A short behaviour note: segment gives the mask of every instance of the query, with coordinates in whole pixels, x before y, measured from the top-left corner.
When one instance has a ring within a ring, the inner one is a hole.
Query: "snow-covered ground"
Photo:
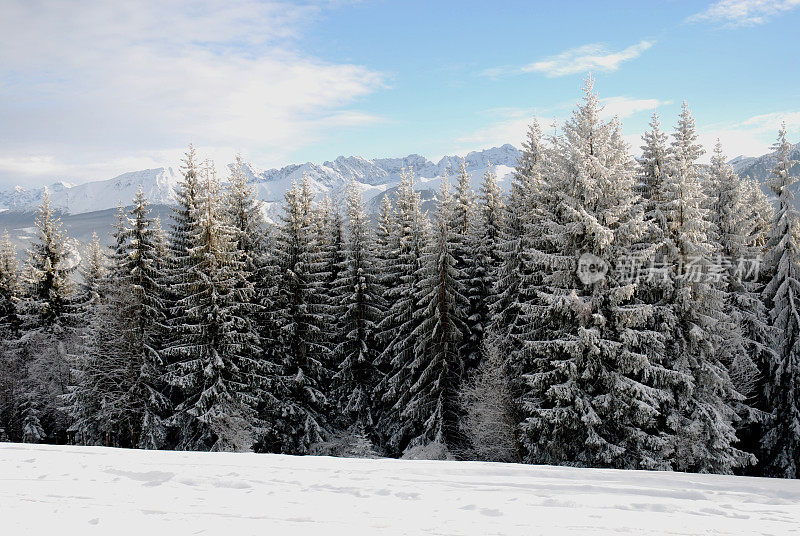
[[[0,535],[49,534],[94,534],[151,536],[200,534],[219,535],[432,535],[519,535],[697,534],[785,535],[800,534],[800,481],[671,473],[581,469],[489,463],[346,459],[245,454],[134,451],[94,447],[37,446],[0,443]]]

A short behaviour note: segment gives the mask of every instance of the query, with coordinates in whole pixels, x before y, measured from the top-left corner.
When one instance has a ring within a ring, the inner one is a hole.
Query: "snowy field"
[[[800,482],[754,478],[457,462],[346,459],[269,455],[138,451],[91,447],[34,446],[0,443],[0,533],[11,536],[31,534],[186,535],[359,535],[363,534],[466,535],[518,534],[522,535],[697,534],[785,535],[800,534]]]

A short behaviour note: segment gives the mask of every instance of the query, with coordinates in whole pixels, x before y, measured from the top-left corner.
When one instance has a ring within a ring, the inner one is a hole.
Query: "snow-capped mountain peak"
[[[397,185],[403,169],[411,170],[420,178],[418,187],[423,190],[437,187],[437,179],[446,174],[453,176],[460,167],[462,156],[444,156],[437,163],[417,154],[412,154],[404,157],[369,159],[358,156],[340,156],[333,160],[320,163],[291,164],[277,169],[263,170],[251,164],[246,164],[244,170],[256,187],[259,198],[266,203],[269,213],[278,205],[292,182],[307,177],[315,194],[328,195],[335,199],[341,197],[346,185],[352,181],[359,187],[367,202]],[[116,208],[120,203],[128,205],[140,186],[152,204],[173,204],[173,187],[180,179],[179,169],[165,167],[128,172],[108,180],[73,185],[61,181],[47,187],[54,207],[67,214],[78,214]],[[501,182],[515,164],[520,152],[510,144],[468,153],[464,158],[468,172],[472,173],[475,189],[488,165],[496,166]],[[45,188],[28,189],[18,186],[0,193],[0,209],[20,211],[34,210],[41,201]]]

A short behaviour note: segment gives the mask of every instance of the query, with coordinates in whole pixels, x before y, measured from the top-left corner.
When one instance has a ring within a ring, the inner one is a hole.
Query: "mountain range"
[[[399,184],[402,169],[413,170],[418,178],[418,188],[423,189],[438,188],[438,182],[444,174],[455,175],[461,163],[461,157],[445,156],[436,163],[416,154],[401,158],[365,159],[357,156],[341,157],[319,164],[313,163],[295,164],[276,169],[261,170],[250,164],[246,164],[245,171],[256,188],[258,198],[265,203],[267,214],[275,215],[285,192],[294,181],[306,176],[315,194],[340,198],[351,179],[361,191],[366,202]],[[127,206],[140,186],[153,205],[168,205],[173,203],[173,189],[181,177],[180,171],[172,166],[125,173],[111,179],[75,185],[59,182],[47,187],[27,189],[19,186],[0,192],[0,210],[22,212],[34,211],[40,203],[46,188],[49,192],[53,206],[64,214],[74,215],[116,208],[121,203]],[[477,183],[491,163],[503,183],[516,164],[520,151],[508,144],[500,147],[469,153],[464,157],[468,170]]]
[[[294,181],[306,176],[314,193],[319,196],[328,195],[336,202],[342,199],[347,184],[352,180],[361,192],[369,212],[375,214],[384,194],[392,197],[399,183],[402,170],[413,170],[417,178],[415,186],[422,194],[424,206],[432,206],[443,175],[454,177],[460,167],[462,156],[446,156],[434,162],[416,153],[405,157],[369,159],[356,156],[342,157],[321,163],[292,164],[281,168],[262,170],[250,164],[245,165],[245,172],[253,183],[267,218],[277,222],[284,194]],[[47,187],[54,207],[61,213],[62,221],[78,258],[95,231],[104,243],[110,243],[109,231],[118,205],[129,205],[140,186],[148,198],[156,215],[166,219],[174,202],[173,189],[182,176],[176,167],[165,167],[129,172],[110,179],[74,185],[60,181]],[[35,231],[34,222],[36,209],[41,202],[45,189],[17,187],[0,191],[0,229],[7,229],[19,252],[23,253]],[[513,169],[521,152],[513,146],[507,145],[469,153],[463,157],[472,180],[472,187],[477,190],[484,174],[489,167],[493,168],[503,189],[509,190]],[[737,157],[729,162],[740,176],[753,178],[764,184],[776,162],[775,155],[771,153],[757,157]],[[800,161],[800,142],[794,148],[791,158]],[[791,170],[796,175],[800,175],[800,163]]]
[[[746,157],[740,156],[735,158],[729,162],[738,176],[754,179],[758,181],[763,185],[771,175],[771,170],[777,165],[777,159],[774,152],[757,157]],[[798,162],[790,168],[790,174],[794,176],[800,175],[800,142],[794,146],[790,154],[789,158]],[[800,197],[795,200],[800,202]]]

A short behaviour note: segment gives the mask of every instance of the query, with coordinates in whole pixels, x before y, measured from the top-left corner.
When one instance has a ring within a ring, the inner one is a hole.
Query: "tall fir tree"
[[[480,300],[482,280],[473,278],[477,269],[477,244],[474,240],[478,227],[478,208],[475,194],[471,186],[471,176],[468,171],[466,161],[462,158],[460,163],[452,196],[448,225],[449,229],[448,243],[454,262],[455,278],[467,302],[462,314],[464,323],[461,346],[458,351],[466,369],[474,369],[481,362],[483,334],[484,328]]]
[[[405,364],[408,376],[409,399],[399,416],[417,433],[410,441],[409,447],[424,446],[430,443],[437,443],[452,451],[464,445],[458,427],[461,412],[458,402],[458,395],[467,364],[462,351],[467,328],[465,318],[469,303],[464,292],[464,272],[460,270],[456,254],[466,241],[465,229],[457,224],[468,226],[470,217],[466,212],[472,210],[471,204],[465,203],[467,185],[460,185],[460,195],[453,199],[445,177],[441,186],[434,230],[424,249],[417,275],[418,286],[415,294],[416,310],[411,314],[414,327],[409,338],[414,341],[412,362]]]
[[[275,392],[279,402],[275,410],[272,433],[265,443],[265,450],[301,454],[310,452],[311,446],[325,439],[327,423],[325,419],[328,401],[323,389],[330,373],[324,364],[327,360],[326,347],[322,344],[319,285],[315,276],[314,265],[317,258],[317,227],[312,193],[306,177],[300,184],[295,183],[285,195],[284,212],[276,237],[277,293],[275,300],[274,317],[276,323],[278,352],[282,359],[279,386]]]
[[[466,268],[465,279],[466,293],[470,303],[466,314],[468,343],[464,354],[469,366],[475,366],[483,360],[485,350],[487,333],[491,320],[491,308],[494,301],[494,293],[497,282],[499,269],[502,263],[501,238],[504,208],[503,194],[498,184],[496,175],[489,164],[480,188],[475,211],[475,220],[466,239],[471,255],[470,263]],[[473,359],[470,355],[478,357]]]
[[[665,297],[672,316],[669,328],[667,355],[671,356],[669,367],[689,380],[687,387],[676,388],[674,405],[664,409],[667,427],[675,433],[675,469],[683,471],[728,473],[752,460],[745,453],[735,448],[737,438],[734,426],[736,419],[734,407],[744,399],[736,390],[729,376],[727,366],[730,362],[730,354],[726,351],[719,327],[728,324],[729,319],[724,310],[723,297],[712,276],[712,258],[715,252],[714,230],[705,206],[706,200],[701,183],[703,170],[698,161],[704,150],[696,142],[695,122],[685,102],[671,141],[667,176],[663,186],[663,210],[668,229],[666,254],[663,259],[669,290]]]
[[[344,424],[373,439],[376,420],[374,393],[379,380],[379,373],[376,366],[379,349],[377,338],[377,324],[380,320],[381,308],[380,289],[377,282],[371,232],[360,193],[355,184],[351,182],[348,187],[346,204],[347,230],[344,252],[345,258],[335,283],[335,295],[341,298],[341,313],[336,320],[339,343],[335,353],[338,368],[332,381],[339,414],[344,418]]]
[[[504,365],[510,369],[515,389],[515,399],[521,398],[522,374],[530,365],[530,353],[524,341],[537,337],[534,332],[540,327],[528,321],[526,315],[538,302],[537,289],[541,284],[541,272],[527,255],[531,248],[540,247],[545,229],[539,224],[551,210],[551,202],[548,197],[547,186],[553,172],[553,149],[547,151],[538,121],[534,120],[527,131],[520,158],[513,174],[511,188],[504,210],[497,243],[500,259],[500,263],[496,271],[491,308],[490,336],[493,345],[499,345],[499,354],[506,357]]]
[[[334,372],[338,366],[337,349],[342,342],[341,331],[329,328],[336,325],[343,312],[341,288],[337,282],[345,267],[345,249],[344,224],[339,206],[334,204],[329,197],[325,196],[316,211],[317,217],[317,225],[315,241],[315,250],[311,268],[318,298],[314,308],[318,316],[321,337],[319,342],[324,348],[324,366],[327,371]],[[328,393],[332,390],[332,376],[326,375],[322,386],[324,391]],[[335,404],[330,404],[329,409],[333,418],[336,408]]]
[[[166,293],[161,272],[164,262],[164,237],[159,223],[150,216],[151,210],[143,191],[139,188],[133,200],[133,204],[118,238],[118,250],[115,255],[112,276],[116,284],[125,291],[127,298],[120,312],[127,321],[124,337],[133,367],[132,376],[135,380],[131,388],[132,406],[135,417],[134,440],[136,447],[153,449],[164,447],[168,441],[165,420],[172,410],[164,377],[166,371],[165,362],[160,352],[164,342],[167,317]]]
[[[162,278],[166,291],[164,298],[167,311],[167,325],[171,328],[177,325],[187,325],[190,321],[181,301],[190,295],[192,282],[190,277],[198,259],[191,254],[191,249],[195,244],[195,239],[200,234],[201,202],[200,165],[194,148],[191,143],[182,161],[181,170],[182,178],[174,189],[176,206],[172,208],[171,221],[166,242],[166,255]],[[168,328],[167,335],[162,342],[162,347],[166,348],[171,345],[178,345],[176,332]],[[169,358],[165,352],[162,356],[169,365]]]
[[[647,326],[653,309],[636,297],[636,280],[625,274],[625,262],[636,252],[643,235],[643,215],[635,187],[634,168],[617,121],[605,122],[600,117],[601,107],[590,77],[584,89],[584,100],[564,126],[564,134],[554,156],[561,161],[548,188],[556,201],[552,215],[545,214],[539,225],[547,231],[541,247],[533,247],[527,255],[545,269],[541,290],[542,307],[533,307],[527,317],[547,327],[538,337],[527,342],[535,358],[526,376],[524,438],[531,461],[625,468],[664,468],[669,442],[657,425],[660,407],[670,394],[659,387],[670,375],[648,349],[662,347],[662,337]],[[606,267],[606,271],[586,270],[590,266]]]
[[[257,412],[262,425],[268,427],[269,415],[277,403],[274,393],[276,386],[280,357],[277,353],[276,336],[274,318],[275,274],[274,253],[272,249],[272,238],[253,185],[248,178],[247,167],[241,156],[237,155],[230,169],[229,183],[222,208],[226,220],[232,229],[234,246],[242,262],[245,278],[239,285],[251,295],[247,315],[251,327],[256,330],[259,340],[258,363],[261,369],[258,377],[253,378],[253,390],[258,398]],[[259,437],[256,448],[260,450],[263,437]],[[260,435],[268,433],[266,429],[262,429]],[[252,292],[246,289],[252,286]]]
[[[764,396],[770,415],[762,441],[762,451],[761,462],[766,475],[787,478],[800,478],[800,305],[797,300],[800,295],[800,215],[795,207],[793,187],[799,178],[790,175],[791,169],[797,162],[790,159],[792,147],[786,138],[786,130],[783,124],[774,147],[778,161],[769,184],[778,201],[769,237],[765,266],[770,277],[764,291],[773,333],[774,357],[767,367]]]
[[[11,242],[8,232],[4,231],[0,239],[0,430],[0,436],[7,440],[20,441],[22,436],[20,409],[23,398],[23,369],[16,341],[19,335],[18,329],[20,322],[18,311],[20,296],[20,277],[16,255],[16,249]]]
[[[64,402],[71,419],[70,431],[75,442],[86,445],[99,445],[121,447],[134,447],[133,428],[135,424],[129,396],[131,384],[134,378],[131,357],[125,346],[124,334],[127,318],[121,314],[121,306],[127,301],[128,295],[117,283],[114,272],[107,271],[106,262],[98,241],[95,240],[87,264],[83,269],[82,291],[78,307],[83,326],[81,341],[73,357],[73,383],[68,394],[64,396]],[[121,206],[118,211],[114,235],[113,258],[121,257],[125,216]]]
[[[258,338],[247,314],[251,309],[252,285],[247,284],[248,277],[242,257],[235,245],[235,233],[224,217],[221,203],[222,195],[212,163],[205,166],[197,204],[195,235],[189,235],[185,254],[190,259],[182,296],[176,305],[185,313],[174,326],[176,337],[162,352],[170,361],[166,378],[169,383],[180,390],[181,399],[171,420],[179,432],[178,447],[196,450],[245,451],[252,449],[259,434],[255,417],[259,398],[253,391],[253,381],[262,375],[259,361]]]
[[[386,451],[395,454],[402,453],[412,439],[420,435],[419,422],[410,418],[406,412],[415,380],[412,368],[416,355],[415,351],[416,341],[413,334],[420,321],[417,294],[419,290],[422,260],[428,237],[427,222],[421,210],[420,194],[414,188],[414,176],[412,171],[403,170],[397,195],[388,247],[390,256],[383,267],[387,280],[392,282],[392,286],[386,285],[384,295],[388,308],[379,324],[383,348],[377,364],[387,372],[376,389],[384,407],[378,425],[378,431]]]
[[[721,144],[718,139],[714,150],[708,175],[704,182],[707,213],[716,235],[716,251],[712,261],[717,264],[714,276],[722,293],[723,307],[729,320],[719,325],[729,359],[727,364],[732,381],[739,392],[747,398],[754,394],[759,372],[757,361],[763,360],[757,355],[767,347],[767,329],[763,307],[758,296],[754,294],[743,270],[757,261],[762,252],[750,242],[754,224],[747,206],[745,184],[727,163]],[[749,422],[757,418],[748,405],[742,405],[744,419]]]
[[[25,423],[27,440],[41,439],[59,443],[67,441],[67,417],[61,409],[62,405],[61,399],[72,383],[69,357],[77,340],[77,334],[74,328],[73,301],[75,292],[71,277],[77,266],[70,258],[70,252],[60,219],[50,201],[49,195],[46,191],[36,219],[37,235],[28,252],[26,280],[27,289],[22,318],[24,332],[19,341],[26,372],[27,392]],[[44,431],[43,437],[38,431]]]

